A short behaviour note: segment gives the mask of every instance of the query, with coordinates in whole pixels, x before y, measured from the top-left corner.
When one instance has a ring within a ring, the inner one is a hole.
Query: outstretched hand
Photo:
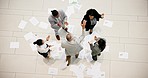
[[[50,36],[49,34],[46,38],[46,41],[49,41],[50,37]]]

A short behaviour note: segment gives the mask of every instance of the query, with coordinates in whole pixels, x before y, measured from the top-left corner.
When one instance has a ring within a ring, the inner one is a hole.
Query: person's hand
[[[104,13],[101,14],[101,19],[105,18],[104,17]]]
[[[85,29],[86,24],[86,20],[83,20],[83,24],[81,24],[83,30],[84,29]]]
[[[49,41],[50,36],[49,34],[46,38],[46,41]]]
[[[67,27],[68,23],[68,22],[64,22],[64,23]]]
[[[52,47],[54,45],[50,45],[47,47]]]
[[[62,26],[60,23],[57,23],[57,24],[59,27]]]
[[[93,44],[89,42],[87,42],[90,44]]]

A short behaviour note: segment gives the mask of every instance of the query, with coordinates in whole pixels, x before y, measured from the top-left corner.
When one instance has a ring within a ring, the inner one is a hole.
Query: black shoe
[[[92,32],[89,32],[89,34],[92,34]]]
[[[56,35],[57,40],[60,40],[60,36],[58,35]]]
[[[102,54],[100,53],[97,55],[100,56]]]

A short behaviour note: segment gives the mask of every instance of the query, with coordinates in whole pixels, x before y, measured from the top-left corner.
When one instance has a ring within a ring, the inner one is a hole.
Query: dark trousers
[[[95,61],[97,61],[97,55],[93,56],[92,55],[92,59]]]
[[[49,57],[48,56],[48,54],[50,51],[50,50],[49,48],[48,52],[45,53],[40,53],[39,51],[37,52],[45,58]]]
[[[91,24],[87,25],[87,23],[85,27],[87,32],[89,29],[93,29],[96,24],[94,25],[89,25]]]

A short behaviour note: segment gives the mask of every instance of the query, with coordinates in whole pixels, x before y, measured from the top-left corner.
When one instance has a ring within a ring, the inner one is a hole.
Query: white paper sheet
[[[23,29],[24,29],[27,23],[26,21],[22,20],[21,21],[18,27],[18,28]]]
[[[78,77],[76,78],[84,78],[84,77],[83,73],[85,68],[86,68],[86,66],[82,64],[78,65],[79,66],[75,65],[71,65],[70,70],[71,71]]]
[[[39,27],[43,29],[47,29],[48,28],[48,24],[44,22],[40,22]]]
[[[78,0],[69,0],[69,3],[72,4],[77,4],[78,2]]]
[[[29,44],[32,50],[33,51],[37,51],[36,45],[35,45],[32,43]]]
[[[57,75],[58,73],[58,68],[49,68],[48,70],[48,74],[53,75]]]
[[[82,5],[78,4],[75,4],[74,7],[79,10],[81,9]]]
[[[128,59],[128,53],[126,52],[119,52],[119,58],[126,59]]]
[[[112,27],[113,23],[112,21],[106,20],[105,20],[103,24],[103,25],[108,27]]]
[[[30,40],[31,39],[36,39],[36,36],[31,32],[30,32],[26,34],[25,33],[24,37],[26,41]]]
[[[19,42],[10,42],[10,48],[19,48]]]
[[[74,25],[70,25],[66,26],[68,27],[68,32],[73,33],[74,27]]]
[[[74,9],[74,7],[72,6],[68,6],[66,12],[65,12],[68,18],[75,12]]]
[[[40,22],[34,17],[33,17],[28,20],[35,26]]]
[[[85,57],[87,61],[87,62],[91,62],[93,60],[92,57],[91,53],[87,53],[86,52]]]

